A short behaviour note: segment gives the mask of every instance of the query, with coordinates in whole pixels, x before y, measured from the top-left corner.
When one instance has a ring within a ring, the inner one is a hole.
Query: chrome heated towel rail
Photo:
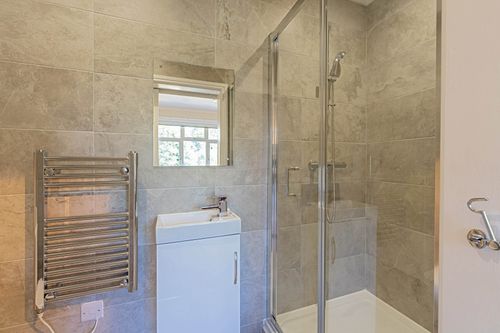
[[[34,164],[35,186],[34,224],[35,246],[35,307],[38,312],[43,312],[46,303],[105,292],[120,288],[128,288],[129,293],[137,289],[137,218],[136,213],[137,191],[137,152],[130,152],[127,157],[120,158],[112,157],[51,157],[43,149],[35,152]],[[126,197],[127,208],[117,212],[80,215],[59,216],[50,213],[47,202],[55,197],[87,196],[91,198],[96,194],[114,193]]]

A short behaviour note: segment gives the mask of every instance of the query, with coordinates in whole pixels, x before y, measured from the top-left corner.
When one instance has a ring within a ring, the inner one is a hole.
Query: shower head
[[[344,58],[346,56],[346,52],[344,51],[340,51],[336,56],[329,74],[329,80],[331,80],[335,81],[340,77],[341,73],[341,62]]]

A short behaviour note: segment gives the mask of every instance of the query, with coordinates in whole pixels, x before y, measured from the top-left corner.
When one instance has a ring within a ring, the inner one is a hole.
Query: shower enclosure
[[[373,332],[396,333],[437,332],[434,274],[437,268],[435,201],[435,167],[439,159],[438,22],[440,3],[436,0],[383,0],[365,1],[343,0],[298,0],[269,37],[269,129],[270,153],[268,209],[269,250],[269,309],[264,328],[267,333],[339,332],[360,333]]]

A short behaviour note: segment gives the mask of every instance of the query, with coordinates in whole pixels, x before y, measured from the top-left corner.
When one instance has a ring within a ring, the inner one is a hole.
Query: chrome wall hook
[[[486,211],[474,208],[473,205],[476,202],[485,202],[489,199],[482,197],[472,198],[467,202],[467,207],[473,212],[481,215],[487,229],[489,235],[489,239],[485,238],[485,234],[481,231],[476,229],[469,231],[467,237],[471,245],[478,248],[483,248],[486,243],[490,249],[495,250],[500,250],[500,244],[497,240],[489,219],[486,213]],[[478,234],[482,234],[481,237],[477,238]],[[482,246],[478,246],[479,242]],[[480,231],[482,233],[477,233]]]

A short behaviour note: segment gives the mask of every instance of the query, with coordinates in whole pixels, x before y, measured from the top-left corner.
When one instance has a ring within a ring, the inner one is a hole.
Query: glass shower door
[[[275,172],[275,233],[276,248],[273,257],[273,313],[283,332],[295,332],[294,317],[297,311],[307,317],[310,324],[304,331],[311,332],[315,330],[317,315],[315,306],[317,297],[318,205],[318,190],[319,133],[320,107],[317,92],[319,84],[319,21],[317,9],[302,5],[293,8],[286,26],[272,37],[272,66],[275,70],[272,95],[273,101],[271,124],[272,126],[271,137],[275,163],[274,168]]]

